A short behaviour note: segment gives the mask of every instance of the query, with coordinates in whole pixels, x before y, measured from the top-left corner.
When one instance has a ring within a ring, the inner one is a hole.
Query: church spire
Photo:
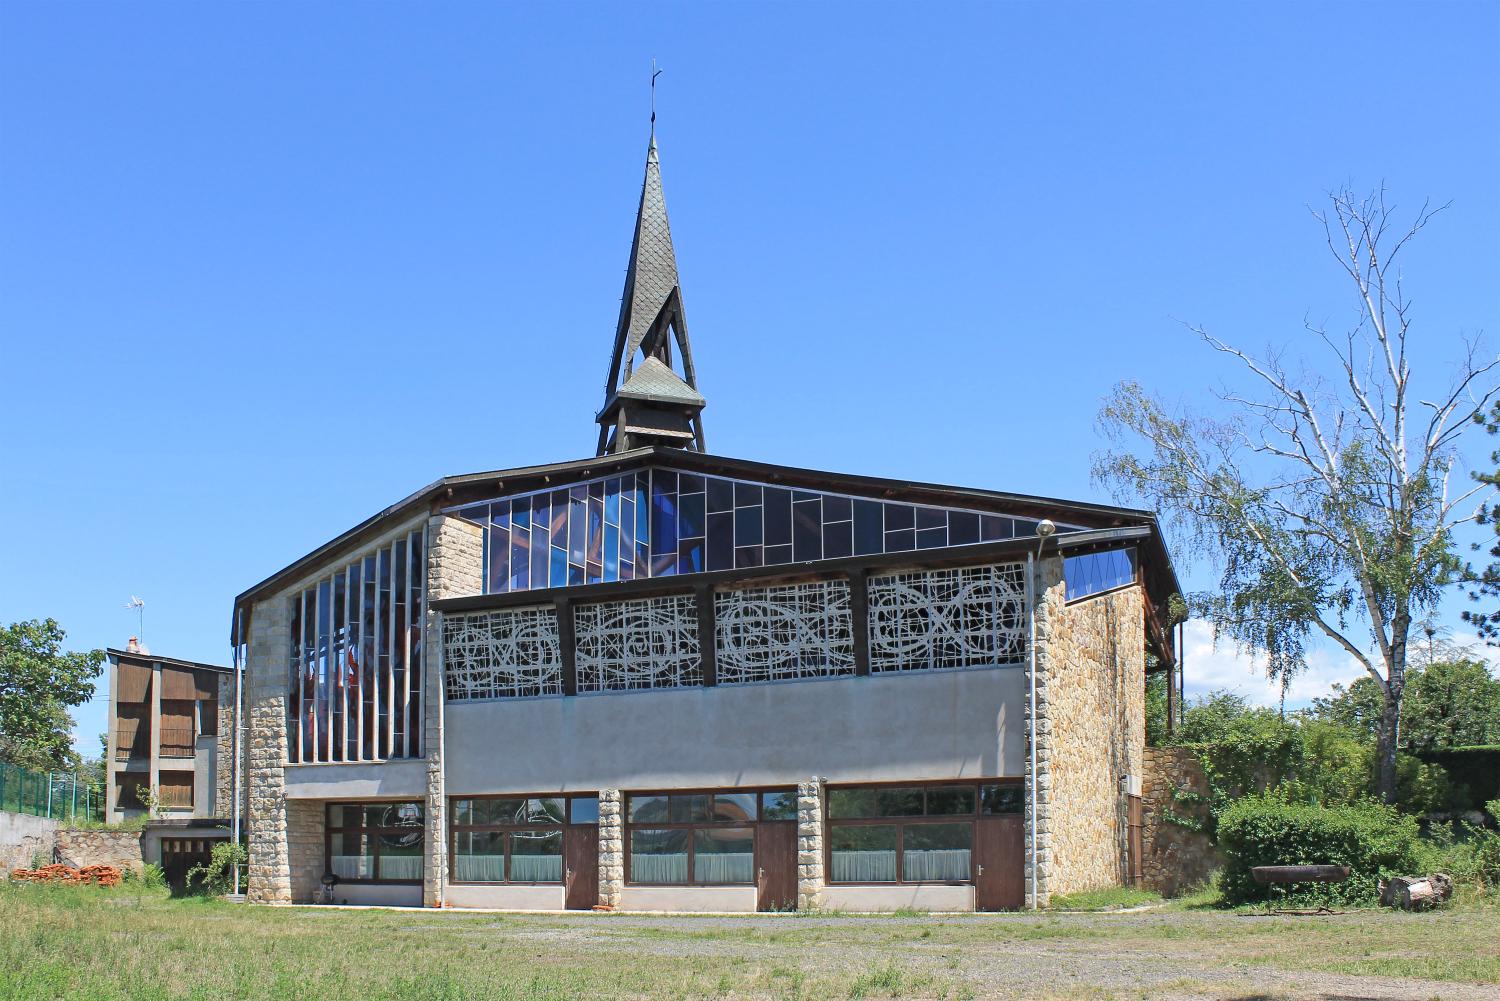
[[[698,392],[669,223],[666,210],[655,138],[653,125],[647,152],[645,173],[605,394],[605,401],[596,418],[600,426],[597,454],[602,455],[658,443],[704,451],[701,411],[706,402]],[[673,344],[680,355],[680,373],[673,365]]]

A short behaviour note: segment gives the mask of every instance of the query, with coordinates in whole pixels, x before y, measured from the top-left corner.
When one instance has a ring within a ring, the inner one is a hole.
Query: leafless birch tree
[[[1317,217],[1332,255],[1358,299],[1359,318],[1342,333],[1308,325],[1307,335],[1324,364],[1300,362],[1293,371],[1278,352],[1257,357],[1196,326],[1193,332],[1237,367],[1248,391],[1220,393],[1214,416],[1168,412],[1161,402],[1134,382],[1117,385],[1099,415],[1112,447],[1095,458],[1095,475],[1119,494],[1151,503],[1193,553],[1209,558],[1220,577],[1219,591],[1192,596],[1192,609],[1240,647],[1264,655],[1271,677],[1286,680],[1303,667],[1309,636],[1324,635],[1362,665],[1385,696],[1379,739],[1378,790],[1388,802],[1394,796],[1399,719],[1413,624],[1462,573],[1453,530],[1474,518],[1492,487],[1473,481],[1459,464],[1458,445],[1496,393],[1496,358],[1482,356],[1478,344],[1414,333],[1412,302],[1402,284],[1400,254],[1441,208],[1424,207],[1407,226],[1399,224],[1382,191],[1361,199],[1342,189]],[[1428,399],[1414,387],[1412,365],[1418,347],[1425,375],[1448,343],[1461,350],[1445,392]]]

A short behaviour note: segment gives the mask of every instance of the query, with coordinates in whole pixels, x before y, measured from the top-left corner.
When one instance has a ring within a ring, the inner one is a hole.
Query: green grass
[[[1500,986],[1500,906],[1468,902],[1423,916],[1368,909],[1336,917],[1290,918],[1185,907],[1179,902],[1137,914],[932,915],[686,918],[249,907],[206,898],[172,899],[160,891],[0,884],[0,1001],[85,998],[112,1001],[248,998],[258,1001],[317,998],[331,1001],[653,999],[754,999],[812,1001],[858,998],[962,999],[980,997],[1098,998],[1298,994],[1327,974],[1386,977]],[[1441,983],[1420,986],[1420,996],[1443,996]],[[1118,957],[1133,957],[1124,972]]]
[[[1161,896],[1157,892],[1131,887],[1113,887],[1051,897],[1050,908],[1056,910],[1098,911],[1115,910],[1163,902]]]

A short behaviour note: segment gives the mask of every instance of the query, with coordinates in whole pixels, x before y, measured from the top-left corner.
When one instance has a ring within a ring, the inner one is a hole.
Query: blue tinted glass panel
[[[761,544],[763,540],[762,529],[762,509],[758,506],[736,508],[735,514],[735,541],[737,546]]]
[[[942,548],[946,546],[946,528],[936,528],[934,529],[917,529],[916,534],[916,540],[917,548],[923,550],[927,549]]]
[[[1073,600],[1106,591],[1133,583],[1136,576],[1136,555],[1134,549],[1120,549],[1065,558],[1064,565],[1067,599]]]
[[[735,563],[736,569],[759,567],[763,565],[762,547],[758,546],[738,547],[735,552]]]
[[[615,525],[609,524],[604,529],[603,576],[604,581],[615,581],[619,579],[619,562],[618,558],[619,530]]]
[[[549,526],[552,546],[566,550],[568,545],[568,498],[565,491],[557,491],[551,494],[551,508]]]
[[[647,545],[638,539],[636,545],[635,578],[642,579],[650,577],[650,559]]]
[[[620,479],[616,478],[608,481],[604,499],[604,519],[607,524],[620,525]]]
[[[568,586],[577,586],[585,583],[585,571],[583,567],[569,564],[567,568],[567,582]]]
[[[704,536],[705,520],[705,496],[701,493],[679,495],[678,534],[681,539]]]
[[[852,523],[847,521],[824,524],[823,533],[823,559],[829,559],[841,558],[853,555]]]
[[[791,492],[785,489],[768,487],[764,490],[764,540],[767,545],[783,545],[790,544],[792,538],[791,521]]]
[[[852,500],[847,497],[832,495],[826,495],[823,499],[823,514],[825,522],[846,521],[852,519]]]
[[[656,577],[672,576],[676,574],[678,558],[676,553],[652,555],[650,563],[651,576]]]
[[[570,562],[580,564],[584,563],[587,541],[588,516],[587,511],[588,501],[586,488],[574,487],[570,494],[568,512],[568,549]]]
[[[586,561],[597,564],[602,562],[603,531],[604,519],[604,503],[602,498],[591,497],[588,502],[588,522],[586,552]]]
[[[794,556],[797,561],[822,559],[821,519],[821,502],[815,499],[810,501],[801,501],[793,503],[793,538]]]
[[[767,566],[788,564],[793,562],[793,547],[789,545],[768,546],[764,547],[764,561]]]
[[[704,541],[700,539],[681,541],[679,549],[678,573],[693,573],[702,572],[704,568]]]
[[[980,520],[977,514],[959,511],[951,511],[949,515],[948,527],[949,531],[948,545],[963,545],[974,544],[980,541]]]
[[[529,534],[524,526],[520,526],[512,533],[511,544],[511,568],[510,590],[523,590],[529,587]]]
[[[981,517],[981,540],[985,542],[997,541],[1012,537],[1012,528],[1010,519],[1003,517],[986,515]]]
[[[678,490],[679,494],[698,493],[704,492],[705,487],[705,478],[700,475],[685,473],[680,473],[679,477]]]
[[[567,550],[553,547],[551,549],[549,581],[551,587],[561,587],[567,584],[568,565],[567,560]]]
[[[653,483],[652,494],[652,509],[650,542],[653,554],[670,554],[675,556],[678,535],[677,526],[677,503],[676,494],[665,491],[659,483]]]
[[[707,483],[707,509],[711,512],[722,512],[731,510],[734,505],[734,487],[730,481],[714,478],[710,478]]]
[[[885,530],[889,532],[904,529],[910,529],[915,527],[915,509],[909,505],[895,504],[885,504]]]
[[[736,483],[734,487],[735,503],[736,507],[761,504],[762,500],[762,487],[756,484]]]
[[[531,539],[531,558],[530,575],[532,588],[543,588],[548,586],[549,572],[548,574],[549,554],[548,534],[544,525],[533,524]]]
[[[709,570],[721,570],[734,568],[734,514],[730,512],[717,512],[708,515],[707,558],[707,566]]]
[[[946,528],[948,512],[944,509],[930,508],[917,508],[916,513],[916,528],[920,530],[925,529]]]
[[[854,536],[854,550],[857,555],[867,555],[881,552],[883,543],[882,520],[882,505],[872,501],[859,500],[854,502],[853,512]]]
[[[492,527],[487,536],[488,543],[487,548],[488,569],[487,584],[489,593],[503,592],[509,589],[510,576],[509,563],[510,553],[509,532],[499,527]]]

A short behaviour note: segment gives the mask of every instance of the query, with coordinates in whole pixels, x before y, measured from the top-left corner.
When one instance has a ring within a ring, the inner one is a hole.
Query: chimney
[[[128,641],[126,649],[128,653],[141,653],[142,651],[138,638],[134,636],[130,636]]]

